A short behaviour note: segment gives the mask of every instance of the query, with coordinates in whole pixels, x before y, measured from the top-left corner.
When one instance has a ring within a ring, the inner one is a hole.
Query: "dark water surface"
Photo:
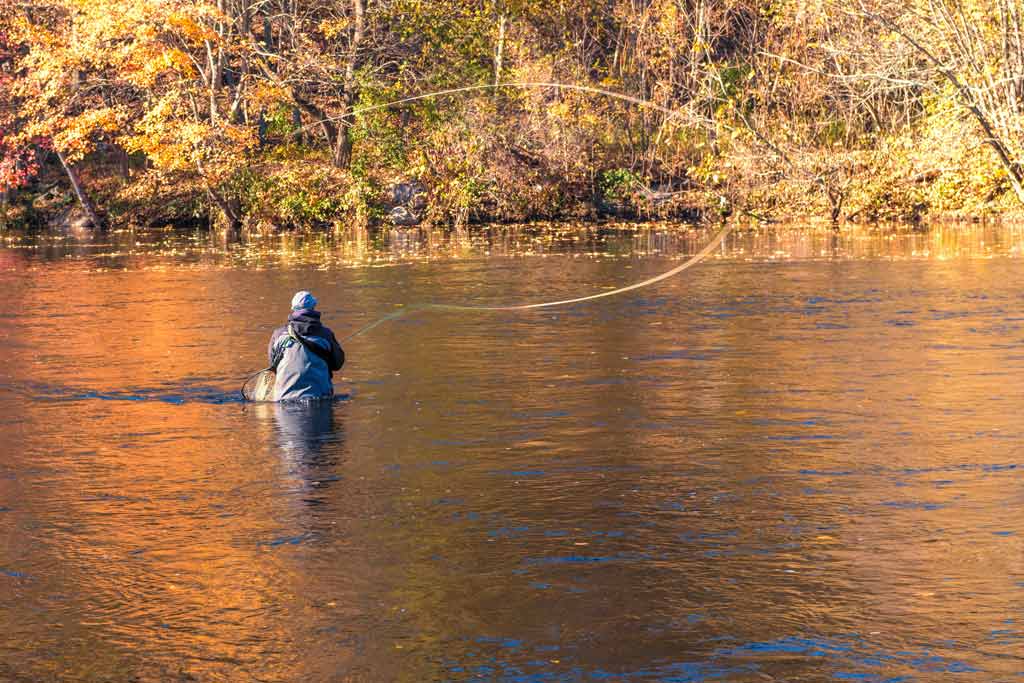
[[[637,293],[553,311],[486,314],[421,313],[387,323],[345,345],[350,359],[336,385],[348,398],[319,408],[242,404],[234,393],[247,373],[263,365],[267,337],[296,289],[311,288],[339,336],[408,302],[522,302],[579,295],[652,276],[699,249],[709,232],[656,229],[587,232],[516,230],[451,237],[397,231],[374,239],[271,239],[224,247],[206,237],[157,233],[84,240],[6,236],[0,246],[0,681],[140,681],[1024,681],[1024,229],[1002,227],[936,228],[927,233],[779,228],[730,236],[722,252],[676,279]]]

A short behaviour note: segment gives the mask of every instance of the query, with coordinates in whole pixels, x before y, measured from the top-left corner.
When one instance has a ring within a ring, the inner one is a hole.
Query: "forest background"
[[[0,0],[0,226],[210,223],[226,230],[363,226],[379,222],[454,224],[613,215],[703,218],[734,214],[763,219],[810,215],[838,221],[921,220],[926,217],[1016,215],[1024,208],[1024,5],[1011,0]],[[467,86],[488,87],[388,106],[408,96]],[[644,106],[590,91],[610,90],[650,103]]]

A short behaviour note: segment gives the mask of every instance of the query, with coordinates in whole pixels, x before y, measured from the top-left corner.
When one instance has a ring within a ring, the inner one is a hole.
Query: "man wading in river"
[[[276,378],[271,401],[284,401],[300,399],[325,399],[333,396],[332,373],[341,369],[345,359],[344,353],[333,332],[320,323],[320,312],[316,311],[317,300],[309,291],[300,291],[294,295],[291,303],[292,307],[287,324],[275,330],[271,338],[268,350],[271,367],[276,368]]]

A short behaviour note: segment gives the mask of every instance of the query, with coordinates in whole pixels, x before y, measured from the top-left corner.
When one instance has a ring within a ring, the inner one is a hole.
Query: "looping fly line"
[[[537,303],[484,306],[428,303],[411,305],[384,316],[344,337],[341,341],[347,341],[366,333],[383,323],[420,310],[474,311],[483,312],[527,310],[547,308],[589,301],[617,295],[649,286],[674,276],[701,262],[722,243],[732,226],[726,223],[700,251],[680,265],[654,277],[617,289],[579,297]],[[329,122],[342,122],[346,125],[351,125],[350,119],[357,115],[426,99],[461,93],[506,88],[550,88],[595,94],[654,109],[667,115],[665,122],[682,114],[683,109],[672,109],[644,99],[592,86],[550,82],[516,81],[500,83],[472,85],[419,94],[384,103],[358,107],[340,116],[324,118],[302,127],[302,130]],[[273,371],[268,368],[249,376],[242,389],[242,396],[248,400],[266,400],[266,396],[255,396],[256,389],[267,395],[272,387],[267,381]],[[688,112],[692,121],[706,122],[707,118],[690,108]]]
[[[408,306],[385,316],[367,325],[344,337],[343,342],[363,334],[383,323],[420,310],[472,311],[487,312],[527,310],[546,308],[584,302],[617,295],[649,286],[672,277],[698,264],[720,245],[733,226],[725,224],[703,248],[682,264],[656,276],[636,283],[609,291],[578,297],[537,303],[492,305],[465,305],[426,303]]]
[[[325,123],[341,122],[345,125],[352,125],[347,119],[370,112],[410,103],[443,96],[478,91],[511,88],[529,89],[534,88],[549,88],[594,94],[627,102],[659,111],[667,115],[666,121],[684,114],[684,109],[673,109],[642,98],[593,86],[541,81],[509,81],[509,82],[469,85],[413,95],[388,102],[357,107],[344,114],[319,119],[302,127],[303,130]],[[694,120],[707,121],[707,117],[699,114],[689,106],[686,111]]]
[[[345,342],[366,333],[387,321],[396,319],[417,311],[426,310],[492,312],[503,311],[515,311],[548,308],[594,300],[617,295],[649,286],[672,277],[698,264],[720,245],[733,226],[726,223],[702,249],[678,266],[651,278],[609,291],[573,298],[538,303],[495,305],[485,306],[425,303],[408,306],[384,316],[360,328],[340,340]],[[244,400],[268,400],[273,390],[273,370],[268,368],[250,375],[244,382],[241,393]]]

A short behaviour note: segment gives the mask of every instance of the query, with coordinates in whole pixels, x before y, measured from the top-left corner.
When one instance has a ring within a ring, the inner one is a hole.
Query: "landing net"
[[[241,392],[245,400],[250,401],[268,401],[272,399],[273,392],[276,378],[276,372],[269,368],[260,371],[254,374],[247,379],[242,388]]]

